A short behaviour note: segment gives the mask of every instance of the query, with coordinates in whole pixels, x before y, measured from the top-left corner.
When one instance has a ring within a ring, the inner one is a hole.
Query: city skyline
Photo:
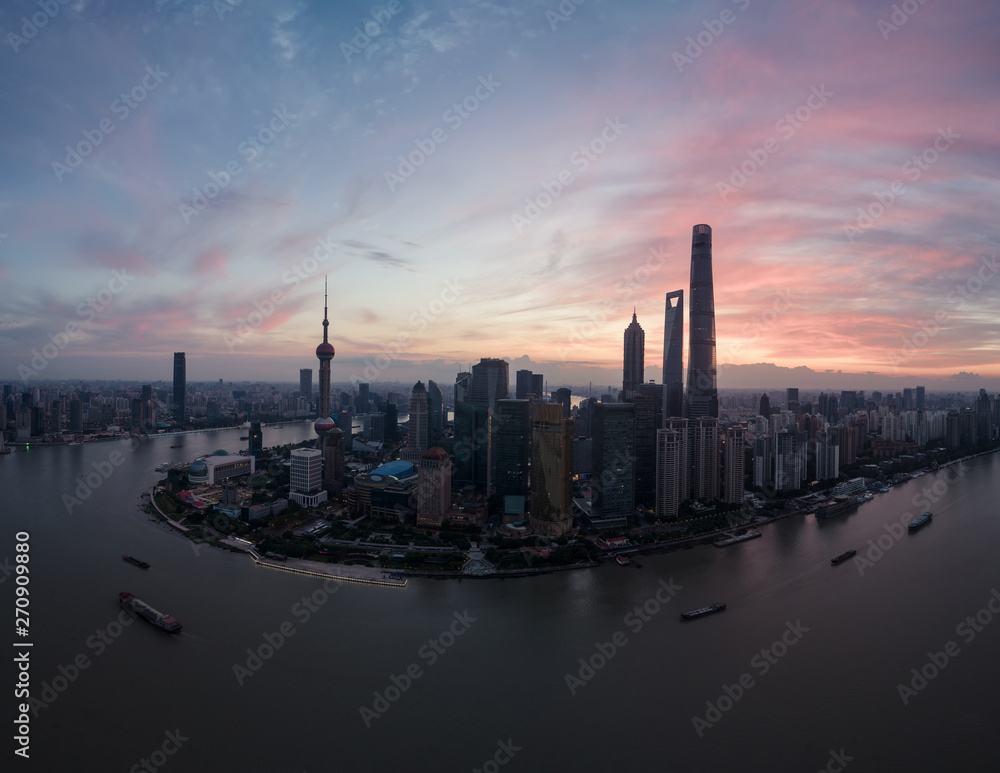
[[[723,22],[716,8],[581,5],[565,18],[550,17],[548,5],[464,9],[398,4],[374,21],[372,6],[260,8],[245,4],[202,14],[184,7],[130,8],[110,16],[90,6],[65,6],[36,34],[18,41],[30,3],[14,3],[0,18],[10,70],[8,99],[16,103],[0,157],[0,376],[9,381],[81,378],[169,379],[169,353],[186,351],[189,380],[285,380],[314,363],[301,354],[313,339],[320,279],[329,273],[338,353],[332,381],[442,381],[484,357],[510,357],[511,368],[542,372],[551,383],[618,382],[621,329],[634,305],[647,324],[647,379],[660,379],[663,293],[687,283],[686,235],[696,222],[714,226],[719,387],[779,387],[803,367],[846,387],[837,375],[878,373],[865,388],[919,382],[931,388],[974,389],[1000,378],[992,311],[1000,294],[993,179],[995,65],[983,2],[922,6],[902,25],[886,25],[892,9],[848,3],[809,16],[792,7],[777,26],[768,8],[739,0]],[[891,84],[894,110],[885,114],[885,84]],[[253,49],[255,58],[219,54]],[[355,36],[370,22],[379,34]]]

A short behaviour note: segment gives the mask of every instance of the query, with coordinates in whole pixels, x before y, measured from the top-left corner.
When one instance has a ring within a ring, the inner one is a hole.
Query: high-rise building
[[[130,406],[130,426],[132,431],[136,432],[140,430],[142,426],[142,412],[143,404],[141,398],[132,398]],[[58,411],[59,402],[54,405],[55,410]],[[58,426],[56,431],[59,431]]]
[[[662,368],[663,400],[663,416],[664,422],[670,417],[683,417],[683,363],[682,359],[683,349],[683,290],[677,290],[666,294],[663,361]]]
[[[370,411],[369,404],[369,397],[370,385],[365,382],[359,382],[358,387],[358,393],[356,409],[358,414],[366,414]]]
[[[786,388],[786,408],[794,414],[799,412],[800,403],[799,402],[799,388]]]
[[[500,497],[520,497],[523,511],[523,502],[528,495],[529,485],[531,434],[531,423],[530,402],[526,399],[498,400],[494,410],[493,423],[493,445],[492,462],[494,470],[492,478],[495,494]]]
[[[630,401],[635,407],[634,444],[634,486],[636,503],[647,506],[654,506],[656,487],[656,456],[657,432],[660,426],[660,408],[662,404],[658,394],[642,394],[643,387],[656,385],[643,385],[638,393]]]
[[[174,352],[173,379],[173,410],[175,422],[183,423],[186,413],[186,361],[184,352]]]
[[[753,445],[753,485],[762,488],[768,486],[772,481],[772,470],[774,459],[773,439],[771,435],[766,434],[754,436]]]
[[[321,450],[313,448],[299,448],[291,451],[290,460],[290,498],[301,506],[308,507],[314,507],[319,503],[327,500],[327,493],[322,487],[322,477],[323,460]]]
[[[454,481],[461,484],[472,484],[485,487],[487,483],[487,468],[488,456],[486,446],[489,437],[488,430],[489,416],[487,407],[476,407],[464,402],[460,401],[455,404],[455,413],[454,448],[455,464]]]
[[[444,435],[445,417],[443,392],[438,384],[430,379],[427,384],[428,433],[428,448],[438,447],[442,445]]]
[[[769,396],[765,393],[763,393],[760,399],[759,408],[759,415],[765,419],[769,419],[771,415],[771,408]]]
[[[917,386],[915,389],[915,410],[920,411],[925,410],[926,398],[926,391],[924,386]]]
[[[470,372],[461,372],[457,374],[454,389],[454,401],[455,405],[459,402],[469,403],[469,396],[471,391],[472,375]]]
[[[726,429],[723,445],[723,461],[722,498],[724,502],[732,504],[742,503],[744,490],[746,431],[743,426],[735,425]]]
[[[299,370],[299,395],[305,399],[307,406],[311,406],[313,395],[312,381],[313,379],[313,373],[312,369],[304,368]]]
[[[343,493],[344,483],[345,453],[345,433],[338,427],[334,426],[323,439],[322,443],[323,459],[323,487],[329,495],[338,497]]]
[[[82,416],[82,402],[78,399],[71,399],[69,405],[69,429],[73,432],[82,432],[83,427]]]
[[[474,406],[485,406],[491,411],[497,400],[508,398],[509,373],[509,365],[505,360],[494,358],[482,358],[480,362],[472,366],[471,387],[467,402]]]
[[[692,475],[691,471],[692,459],[692,438],[691,423],[688,419],[681,417],[671,417],[666,420],[667,428],[677,431],[683,443],[679,450],[682,455],[681,462],[684,472],[679,482],[679,501],[683,502],[691,499],[691,483]]]
[[[532,444],[530,526],[537,533],[553,537],[562,536],[572,529],[572,501],[571,497],[572,473],[573,420],[562,418],[561,406],[555,404],[533,403],[531,407],[532,425]]]
[[[719,463],[720,447],[718,418],[704,416],[692,422],[691,428],[692,440],[692,461],[691,498],[703,501],[718,499],[720,494],[720,476]]]
[[[593,421],[591,507],[594,518],[631,518],[635,510],[635,433],[636,407],[634,403],[600,403],[595,406]]]
[[[645,336],[642,328],[637,321],[637,317],[634,309],[632,321],[624,331],[623,383],[621,399],[627,400],[636,394],[639,386],[645,382],[644,369],[644,348]]]
[[[562,387],[555,391],[554,398],[556,403],[560,404],[562,406],[563,418],[570,418],[571,414],[571,406],[572,394],[570,388]]]
[[[543,378],[542,374],[535,374],[529,370],[518,370],[516,373],[516,399],[528,399],[528,395],[534,395],[537,400],[542,397],[543,389]]]
[[[412,461],[418,461],[428,449],[428,398],[426,389],[423,383],[419,381],[412,388],[409,412],[409,438],[406,451],[413,453],[420,452]]]
[[[821,430],[816,433],[816,480],[826,480],[839,478],[839,432],[835,428],[828,430]]]
[[[440,526],[451,504],[451,465],[447,453],[441,447],[432,447],[423,454],[418,463],[417,510],[417,526]]]
[[[718,418],[718,409],[714,291],[712,268],[712,231],[709,225],[701,224],[693,227],[691,266],[690,271],[690,305],[689,312],[690,330],[687,387],[686,415],[693,420],[703,417]]]
[[[775,434],[775,486],[778,491],[789,491],[798,489],[804,477],[804,473],[799,445],[799,433],[795,431],[782,431]]]
[[[685,483],[688,477],[687,461],[687,441],[686,432],[682,432],[677,429],[665,428],[657,431],[656,465],[656,497],[655,512],[658,519],[672,519],[677,517],[680,504],[684,499]]]
[[[259,460],[263,457],[263,437],[261,423],[260,421],[251,421],[250,430],[248,438],[248,454]]]

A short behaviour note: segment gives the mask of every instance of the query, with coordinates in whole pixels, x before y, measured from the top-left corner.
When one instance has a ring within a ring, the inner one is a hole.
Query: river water
[[[513,580],[411,580],[404,590],[341,585],[255,567],[247,557],[191,544],[141,513],[138,496],[160,478],[155,465],[241,446],[239,429],[150,439],[134,447],[116,442],[36,449],[0,457],[0,557],[13,567],[17,531],[30,533],[30,637],[22,640],[8,624],[10,641],[31,641],[31,697],[45,701],[31,712],[28,770],[126,771],[146,758],[155,769],[185,771],[469,770],[475,768],[517,770],[817,771],[845,764],[848,771],[996,770],[993,734],[999,725],[1000,623],[988,604],[1000,611],[1000,456],[986,455],[895,487],[853,513],[822,522],[807,514],[761,527],[764,537],[720,550],[710,546],[638,558],[641,568],[612,566]],[[123,589],[182,621],[183,633],[171,637],[140,621],[121,626],[117,598]],[[265,430],[266,446],[305,439],[312,429],[307,423]],[[68,499],[96,465],[110,474],[77,505]],[[912,535],[895,527],[901,517],[930,508],[934,522]],[[727,602],[727,612],[684,623],[678,613],[716,602]],[[853,547],[871,563],[831,566],[830,557]],[[15,581],[5,568],[0,599],[13,618]],[[8,688],[4,708],[8,728],[16,726],[18,702]],[[120,560],[125,551],[153,564],[146,572]],[[8,686],[16,680],[16,664],[7,662]]]

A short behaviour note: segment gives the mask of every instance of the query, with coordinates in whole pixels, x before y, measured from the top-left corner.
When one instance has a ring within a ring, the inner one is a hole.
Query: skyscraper
[[[666,428],[657,431],[656,464],[656,499],[655,510],[657,519],[671,519],[677,517],[680,504],[684,498],[685,482],[688,476],[687,461],[687,439],[686,432],[682,432],[677,429]]]
[[[323,342],[316,348],[316,355],[320,362],[318,418],[314,425],[315,432],[322,437],[333,427],[334,423],[330,416],[331,409],[330,402],[330,377],[331,361],[335,355],[335,349],[328,341],[328,301],[327,288],[325,279],[324,295]]]
[[[627,400],[636,394],[640,385],[644,383],[644,348],[645,336],[642,328],[637,321],[637,317],[634,309],[632,320],[624,332],[623,383],[621,399]]]
[[[771,415],[771,409],[769,397],[766,392],[760,397],[759,414],[765,419],[769,419]]]
[[[472,366],[472,372],[471,387],[466,402],[477,407],[486,407],[491,411],[497,400],[508,398],[509,376],[509,364],[504,360],[496,358],[482,358],[480,362]]]
[[[672,417],[683,417],[683,369],[682,361],[683,339],[683,290],[677,290],[666,294],[663,363],[662,367],[663,401],[663,422]],[[672,299],[677,302],[671,304]]]
[[[356,410],[358,414],[367,414],[369,411],[369,395],[370,385],[365,382],[360,382],[358,385],[358,393]]]
[[[531,424],[530,403],[526,400],[497,400],[493,418],[493,436],[494,450],[492,456],[494,471],[492,479],[496,495],[502,497],[520,497],[523,513],[523,500],[527,498],[529,484],[531,432]]]
[[[418,453],[412,461],[419,461],[424,452],[428,450],[428,398],[426,389],[423,383],[419,381],[414,385],[412,390],[409,411],[409,439],[407,443],[407,449]]]
[[[434,380],[429,380],[427,384],[428,428],[428,448],[438,447],[442,445],[444,433],[444,420],[445,414],[443,400],[443,393],[439,385]]]
[[[592,465],[592,513],[597,518],[605,519],[614,517],[627,519],[635,513],[635,404],[598,403],[595,407],[593,422]]]
[[[248,438],[248,454],[259,460],[263,457],[263,439],[261,421],[252,421]]]
[[[794,414],[799,412],[799,388],[786,388],[786,408]]]
[[[712,269],[712,231],[710,226],[701,224],[693,227],[691,267],[690,272],[690,328],[686,415],[693,420],[703,417],[718,418],[718,409],[714,293]]]
[[[657,394],[643,394],[641,386],[640,391],[629,401],[635,408],[634,441],[633,447],[634,465],[634,490],[636,503],[643,505],[653,505],[655,501],[656,479],[656,450],[659,410],[660,401]]]
[[[307,406],[311,406],[313,393],[312,386],[313,370],[305,368],[299,371],[300,376],[299,383],[299,393],[306,401]]]
[[[432,447],[423,454],[418,463],[417,512],[417,526],[439,527],[451,504],[451,465],[446,452],[441,447]]]
[[[736,425],[726,428],[723,450],[722,498],[725,503],[738,504],[743,501],[745,466],[746,432],[744,427]]]
[[[184,352],[174,352],[173,379],[173,404],[175,421],[180,423],[184,421],[185,415],[186,383],[186,364]]]
[[[572,528],[572,503],[571,496],[572,474],[573,419],[562,419],[561,406],[554,404],[532,403],[531,407],[532,425],[532,445],[530,527],[537,533],[553,537],[562,536]]]
[[[691,428],[692,436],[692,470],[691,497],[696,500],[709,501],[719,498],[719,454],[720,448],[718,418],[703,416],[695,421]]]
[[[570,418],[571,414],[571,406],[572,394],[570,388],[562,387],[557,389],[554,396],[556,402],[562,406],[563,414],[563,418]]]

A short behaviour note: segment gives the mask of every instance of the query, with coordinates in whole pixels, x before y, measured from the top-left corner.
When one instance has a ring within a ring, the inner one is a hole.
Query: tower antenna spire
[[[329,324],[328,317],[328,279],[326,275],[324,278],[324,309],[323,332],[323,343],[328,343],[328,328]]]

